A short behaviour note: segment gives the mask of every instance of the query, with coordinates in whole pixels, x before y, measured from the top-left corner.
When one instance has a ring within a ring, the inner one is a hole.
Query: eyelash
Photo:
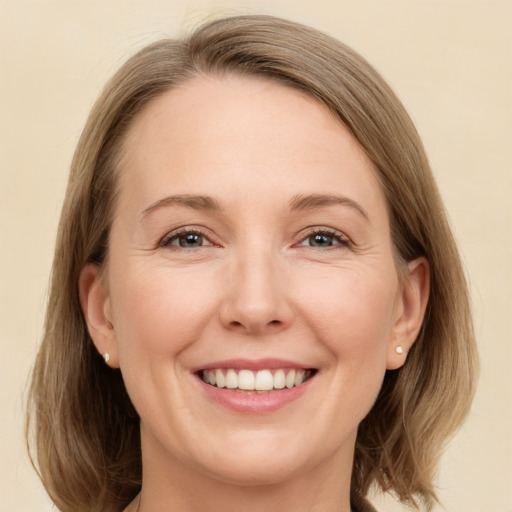
[[[352,248],[352,243],[350,239],[345,235],[341,232],[331,228],[321,227],[311,227],[306,233],[302,234],[300,242],[293,245],[293,247],[308,247],[312,249],[317,249],[313,246],[306,246],[300,245],[305,241],[315,235],[325,236],[330,237],[338,243],[335,245],[323,248],[318,248],[324,250],[333,250],[339,248]]]
[[[299,241],[291,246],[295,248],[302,247],[308,247],[312,249],[329,250],[340,248],[352,248],[353,245],[350,239],[342,233],[334,229],[323,227],[312,227],[307,232],[302,234]],[[208,242],[207,246],[218,246],[201,229],[196,228],[184,227],[170,233],[165,236],[160,243],[160,247],[164,247],[175,246],[172,242],[180,240],[178,238],[188,235],[196,235],[202,238]],[[310,245],[302,245],[303,242],[315,235],[331,237],[338,244],[322,248],[318,248]],[[187,248],[177,246],[176,249],[185,249]],[[202,245],[197,248],[206,246]]]
[[[181,237],[188,235],[196,235],[201,237],[208,242],[208,246],[212,246],[216,245],[210,239],[201,229],[196,228],[184,227],[170,233],[165,236],[162,240],[159,245],[162,247],[167,247],[175,244],[171,243],[176,240],[177,241]],[[181,247],[175,247],[178,249]]]

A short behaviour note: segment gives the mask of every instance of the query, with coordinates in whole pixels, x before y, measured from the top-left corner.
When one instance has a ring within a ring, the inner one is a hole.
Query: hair
[[[140,490],[142,476],[139,419],[124,386],[120,372],[107,368],[91,341],[80,305],[78,286],[80,272],[87,263],[104,264],[108,257],[108,244],[124,137],[134,119],[154,98],[196,76],[231,74],[266,78],[303,91],[328,108],[351,133],[376,166],[389,211],[391,235],[398,259],[407,262],[424,255],[430,266],[430,296],[423,325],[402,369],[386,372],[381,391],[371,411],[359,426],[352,475],[352,488],[365,495],[373,484],[393,493],[404,503],[429,510],[437,499],[433,483],[439,458],[446,442],[466,417],[474,392],[477,370],[477,361],[468,291],[462,265],[430,167],[418,134],[402,104],[382,78],[360,55],[330,36],[300,24],[268,16],[235,16],[207,22],[183,40],[163,39],[144,48],[125,63],[106,86],[88,118],[73,159],[58,232],[43,339],[34,368],[30,390],[27,434],[42,481],[60,511],[122,511]]]

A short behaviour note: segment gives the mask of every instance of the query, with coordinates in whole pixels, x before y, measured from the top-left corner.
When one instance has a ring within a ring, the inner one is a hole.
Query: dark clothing
[[[351,504],[352,512],[377,512],[375,508],[359,493],[352,493],[351,498]]]

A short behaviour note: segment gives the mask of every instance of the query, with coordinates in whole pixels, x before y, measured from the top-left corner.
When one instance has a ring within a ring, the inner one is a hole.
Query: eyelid
[[[158,244],[159,247],[170,247],[172,240],[184,235],[190,234],[194,234],[201,235],[207,242],[208,240],[208,245],[202,246],[204,247],[221,246],[213,240],[213,237],[208,230],[200,226],[193,226],[183,226],[175,229],[169,232],[162,237]]]
[[[301,245],[307,238],[314,234],[326,234],[331,236],[339,242],[339,245],[332,246],[327,248],[320,248],[310,247],[313,249],[318,249],[324,251],[330,249],[335,249],[339,247],[345,247],[352,248],[353,244],[352,240],[344,233],[336,229],[325,226],[310,226],[300,233],[298,241],[293,244],[292,247],[309,247]],[[158,243],[158,247],[169,247],[172,240],[180,236],[188,234],[197,234],[202,236],[209,243],[204,247],[209,247],[216,246],[220,248],[221,244],[215,240],[210,231],[202,226],[191,225],[177,228],[169,232],[162,237]]]
[[[310,248],[324,251],[326,250],[335,249],[339,247],[352,248],[353,244],[352,240],[344,233],[336,229],[324,226],[312,226],[301,232],[300,235],[299,241],[293,244],[293,247],[309,247],[301,245],[306,239],[312,235],[317,234],[327,234],[331,236],[336,239],[339,243],[339,245],[333,246],[326,248],[320,248],[310,247]]]

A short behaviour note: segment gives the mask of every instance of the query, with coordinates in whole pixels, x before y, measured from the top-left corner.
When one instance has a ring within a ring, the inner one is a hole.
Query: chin
[[[247,459],[237,453],[238,456],[226,458],[221,467],[217,465],[213,471],[209,471],[210,476],[218,480],[232,485],[245,486],[265,486],[276,485],[291,479],[303,470],[302,465],[296,460],[285,459],[281,456],[278,460],[270,456],[264,460],[260,457],[256,460]]]
[[[283,440],[283,435],[279,436],[272,432],[259,431],[245,438],[244,436],[236,442],[229,442],[229,448],[223,448],[219,446],[208,460],[203,460],[203,467],[214,478],[227,483],[244,486],[251,485],[257,486],[278,484],[291,479],[315,466],[316,459],[323,456],[318,450],[316,454],[303,448],[309,444],[306,439],[298,443],[298,440]]]

